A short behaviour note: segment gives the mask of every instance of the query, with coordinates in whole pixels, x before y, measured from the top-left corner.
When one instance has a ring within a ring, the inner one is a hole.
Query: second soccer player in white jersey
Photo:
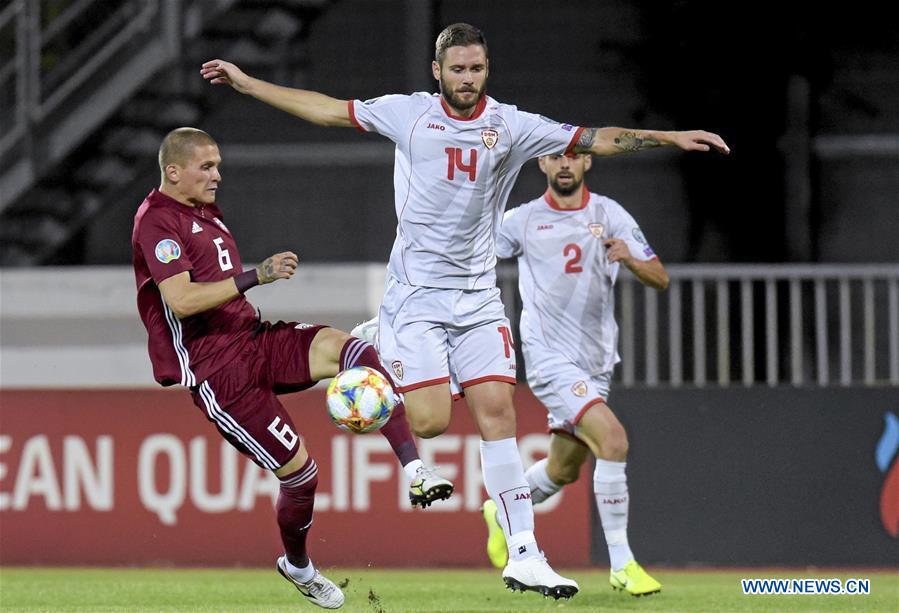
[[[224,84],[303,119],[322,126],[352,127],[385,135],[396,143],[394,176],[397,235],[390,257],[387,282],[380,312],[380,351],[382,360],[391,368],[404,395],[410,427],[419,437],[434,437],[445,431],[450,422],[452,403],[449,382],[451,373],[462,385],[480,433],[483,479],[489,495],[497,502],[510,556],[502,575],[509,588],[535,591],[558,598],[576,594],[578,584],[555,573],[544,559],[535,541],[533,510],[515,437],[515,415],[512,401],[516,368],[509,325],[495,283],[495,236],[509,193],[523,163],[531,158],[568,151],[607,155],[671,145],[690,151],[730,151],[718,135],[703,131],[667,132],[606,128],[585,128],[558,123],[496,101],[485,94],[489,67],[486,41],[481,31],[467,24],[453,24],[442,31],[436,42],[432,73],[439,84],[440,94],[389,95],[367,100],[339,100],[317,92],[279,86],[248,76],[232,63],[217,59],[202,64],[201,75],[214,84]]]
[[[593,162],[589,154],[541,156],[538,164],[547,177],[548,188],[543,196],[506,212],[497,241],[497,256],[517,259],[522,308],[520,334],[528,382],[535,395],[547,407],[551,442],[548,457],[534,464],[526,473],[533,503],[539,504],[576,479],[589,454],[596,457],[592,488],[611,559],[610,585],[638,596],[660,591],[661,587],[635,560],[628,543],[627,530],[629,498],[625,472],[628,441],[623,426],[607,404],[613,368],[619,362],[613,288],[622,264],[646,285],[663,291],[668,285],[667,273],[632,216],[615,200],[589,192],[582,180]],[[489,500],[482,509],[489,528],[488,555],[497,567],[505,564],[506,547],[496,521],[496,506]]]

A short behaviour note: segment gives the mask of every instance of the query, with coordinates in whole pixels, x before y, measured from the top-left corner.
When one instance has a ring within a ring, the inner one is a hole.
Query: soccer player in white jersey
[[[625,472],[628,441],[623,426],[607,403],[613,369],[619,358],[617,351],[618,328],[614,316],[614,285],[622,263],[644,284],[663,291],[668,286],[668,275],[632,216],[614,200],[588,191],[582,180],[593,159],[587,154],[542,156],[538,162],[548,181],[548,189],[541,197],[506,212],[497,241],[497,256],[517,259],[522,307],[520,334],[528,382],[535,395],[547,407],[551,442],[548,457],[534,464],[525,474],[534,504],[539,504],[576,479],[589,453],[596,457],[592,487],[610,556],[610,582],[613,587],[638,596],[660,591],[661,585],[636,562],[627,540],[628,490]],[[506,550],[502,532],[497,525],[495,504],[489,499],[482,508],[489,528],[488,555],[495,566],[505,566]]]
[[[319,126],[352,127],[385,135],[396,143],[394,180],[397,235],[390,257],[385,293],[380,311],[380,351],[382,360],[391,367],[406,398],[407,415],[413,432],[423,437],[438,436],[449,426],[452,404],[449,383],[451,372],[463,387],[482,439],[481,456],[485,487],[499,508],[510,556],[502,575],[509,588],[536,591],[556,597],[569,597],[577,592],[577,583],[553,572],[535,542],[533,510],[515,437],[515,415],[512,401],[516,370],[510,330],[495,284],[495,235],[510,191],[523,163],[531,158],[568,151],[608,155],[672,145],[688,151],[730,150],[718,135],[703,131],[665,132],[610,128],[584,128],[555,122],[499,102],[485,94],[489,67],[486,41],[481,31],[467,24],[453,24],[442,31],[436,42],[432,73],[439,84],[440,94],[388,95],[365,101],[339,100],[317,92],[284,87],[250,77],[233,64],[216,58],[203,64],[200,75],[214,84],[224,84]]]

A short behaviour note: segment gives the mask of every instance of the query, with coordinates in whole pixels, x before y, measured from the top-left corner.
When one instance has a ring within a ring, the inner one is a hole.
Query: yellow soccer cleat
[[[505,568],[508,562],[508,553],[506,541],[503,531],[496,518],[497,510],[496,504],[492,499],[488,499],[481,508],[482,513],[488,529],[487,552],[489,558],[493,566],[500,569]]]
[[[631,560],[619,571],[610,570],[610,583],[613,589],[618,590],[623,590],[635,596],[641,596],[656,593],[661,591],[661,584],[649,575],[635,560]]]

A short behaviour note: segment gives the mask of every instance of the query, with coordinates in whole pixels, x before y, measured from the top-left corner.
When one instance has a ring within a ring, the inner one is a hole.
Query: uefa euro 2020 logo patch
[[[155,248],[155,257],[161,262],[165,264],[180,258],[181,253],[181,249],[177,242],[172,239],[167,238],[158,242]]]

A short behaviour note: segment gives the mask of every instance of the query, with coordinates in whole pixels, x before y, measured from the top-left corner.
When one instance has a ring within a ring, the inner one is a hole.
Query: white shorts
[[[463,388],[486,381],[500,381],[515,384],[516,362],[510,326],[497,288],[474,290],[431,288],[407,285],[389,276],[379,314],[378,349],[383,363],[392,370],[399,392],[406,392],[423,387],[452,381]]]
[[[556,351],[531,343],[527,343],[522,346],[529,386],[534,394],[548,410],[548,426],[550,431],[565,433],[576,437],[575,428],[587,409],[596,404],[607,401],[609,394],[612,375],[611,371],[592,376]]]

